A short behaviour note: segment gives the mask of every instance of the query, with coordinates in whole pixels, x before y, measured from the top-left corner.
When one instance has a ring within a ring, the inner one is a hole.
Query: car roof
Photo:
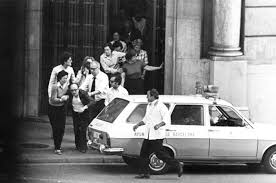
[[[197,104],[207,104],[212,105],[214,101],[214,98],[206,98],[200,95],[159,95],[159,100],[165,103],[178,103]],[[147,98],[146,95],[131,95],[123,97],[123,98],[131,102],[140,103],[145,103],[147,102]],[[231,106],[233,105],[224,100],[220,99],[216,99],[216,103],[220,105],[224,105]]]

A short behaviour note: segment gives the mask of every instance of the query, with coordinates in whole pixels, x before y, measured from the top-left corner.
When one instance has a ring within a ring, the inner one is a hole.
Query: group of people
[[[141,49],[142,40],[138,38],[133,41],[131,46],[120,40],[118,32],[114,32],[114,40],[108,43],[104,47],[104,52],[100,57],[100,62],[89,56],[85,57],[80,69],[75,76],[72,66],[72,54],[68,52],[64,52],[60,59],[60,65],[53,68],[50,78],[48,88],[49,103],[48,114],[51,126],[54,143],[54,154],[62,155],[61,143],[64,135],[67,110],[68,105],[72,110],[72,114],[75,139],[75,149],[85,154],[87,150],[87,136],[86,132],[90,121],[96,117],[104,107],[108,105],[115,97],[122,97],[131,94],[144,94],[143,81],[145,71],[157,70],[163,68],[163,63],[158,67],[148,65],[147,53]],[[170,122],[168,111],[164,104],[158,101],[158,92],[154,89],[147,92],[148,104],[147,110],[144,119],[133,127],[134,132],[140,125],[145,125],[154,128],[148,130],[149,136],[144,140],[141,151],[141,174],[135,178],[149,178],[148,159],[149,153],[156,152],[157,156],[164,161],[178,168],[178,175],[181,176],[183,171],[183,164],[172,158],[162,150],[162,143],[164,138],[164,133],[160,136],[155,136],[153,131],[165,131],[160,128]]]
[[[103,70],[109,77],[113,74],[120,74],[122,78],[122,85],[127,89],[130,94],[144,94],[144,80],[146,71],[153,71],[157,70],[162,69],[163,65],[162,63],[159,67],[149,65],[148,56],[146,51],[142,49],[143,42],[141,38],[139,37],[130,42],[125,42],[120,39],[120,35],[118,32],[114,32],[113,36],[113,40],[105,45],[104,46],[104,53],[100,57],[100,63]]]
[[[68,52],[64,52],[60,59],[60,65],[53,68],[50,78],[48,87],[49,105],[48,115],[52,126],[52,131],[55,147],[55,153],[62,154],[61,148],[60,147],[64,132],[65,125],[67,102],[72,109],[72,114],[74,127],[76,148],[81,152],[86,152],[86,135],[85,135],[88,124],[113,98],[123,95],[134,94],[144,94],[144,78],[146,71],[152,71],[161,69],[163,65],[162,63],[159,67],[149,65],[147,53],[146,51],[142,49],[143,42],[139,35],[135,36],[132,35],[131,39],[121,40],[119,32],[113,32],[113,40],[104,45],[103,49],[104,49],[103,53],[100,57],[100,61],[97,61],[94,57],[88,56],[84,58],[80,69],[76,75],[72,67],[72,54]]]
[[[67,110],[68,104],[72,111],[73,122],[75,137],[75,148],[81,152],[85,153],[87,149],[86,140],[86,133],[87,127],[90,121],[97,116],[98,113],[111,101],[116,97],[128,95],[128,91],[121,85],[122,79],[120,74],[114,74],[108,78],[108,75],[100,70],[100,63],[92,57],[85,57],[84,62],[81,68],[78,72],[76,76],[72,67],[71,68],[72,60],[72,56],[70,52],[65,52],[60,59],[61,64],[53,68],[48,87],[49,105],[48,110],[48,114],[52,129],[52,133],[54,141],[55,153],[60,155],[62,154],[61,145],[64,133]]]

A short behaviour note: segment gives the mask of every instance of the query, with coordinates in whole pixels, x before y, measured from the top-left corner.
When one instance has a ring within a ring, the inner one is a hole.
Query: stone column
[[[25,13],[26,11],[25,24],[25,36],[26,34],[25,43],[25,74],[24,107],[24,116],[38,116],[39,109],[40,91],[40,73],[42,49],[42,8],[43,0],[26,0],[26,6]]]
[[[234,106],[238,106],[243,108],[247,108],[247,61],[245,57],[241,56],[242,54],[240,46],[240,38],[241,16],[241,7],[242,3],[241,0],[213,0],[213,44],[209,53],[211,55],[210,68],[210,83],[215,85],[219,87],[219,94],[221,98],[226,100],[233,104]]]
[[[224,57],[233,56],[239,56],[243,54],[240,50],[240,36],[241,14],[241,0],[213,0],[213,44],[209,52],[210,55],[215,56],[220,56]]]

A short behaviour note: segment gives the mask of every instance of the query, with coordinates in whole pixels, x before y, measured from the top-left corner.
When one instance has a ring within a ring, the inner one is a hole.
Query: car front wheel
[[[268,173],[272,173],[276,174],[276,147],[272,147],[274,148],[269,149],[266,153],[264,157],[264,163],[263,161],[265,169]]]

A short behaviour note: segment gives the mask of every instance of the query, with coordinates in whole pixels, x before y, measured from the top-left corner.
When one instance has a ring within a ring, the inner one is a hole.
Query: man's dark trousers
[[[73,114],[73,122],[75,138],[75,144],[77,149],[82,150],[87,150],[87,145],[86,134],[87,128],[89,124],[90,120],[89,115],[89,111],[87,110],[83,111],[85,112],[79,113],[73,111],[72,116]]]
[[[163,148],[163,139],[159,139],[153,140],[144,139],[141,149],[140,154],[140,169],[139,173],[142,174],[149,174],[150,172],[149,165],[150,161],[149,159],[149,155],[154,152],[159,159],[165,162],[169,165],[174,167],[178,167],[179,163],[179,162],[170,156]]]

